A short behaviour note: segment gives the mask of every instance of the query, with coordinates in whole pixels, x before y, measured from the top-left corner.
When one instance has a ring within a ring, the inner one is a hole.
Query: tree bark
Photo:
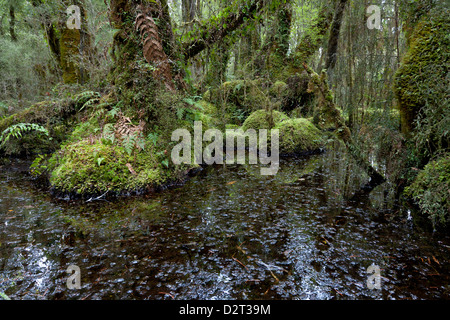
[[[327,56],[325,64],[325,69],[330,70],[334,68],[336,63],[337,57],[338,43],[340,32],[340,28],[342,23],[344,10],[347,0],[340,0],[337,6],[333,20],[330,30],[330,34],[328,43],[328,47]]]
[[[15,10],[13,5],[10,5],[9,10],[10,21],[9,24],[9,28],[11,39],[12,41],[16,41],[18,40],[17,37],[15,30],[15,24],[16,20],[15,15]]]

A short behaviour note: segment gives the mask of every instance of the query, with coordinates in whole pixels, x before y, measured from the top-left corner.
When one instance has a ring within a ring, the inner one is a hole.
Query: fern
[[[3,147],[6,142],[12,137],[20,139],[23,135],[23,134],[34,130],[35,131],[45,134],[47,136],[49,136],[47,129],[40,125],[32,123],[18,123],[20,124],[11,125],[11,126],[4,130],[0,136],[0,148]]]
[[[178,119],[181,120],[183,117],[185,112],[185,108],[177,108],[176,113]]]
[[[147,137],[153,144],[155,146],[156,146],[158,138],[158,134],[156,133],[149,133]]]
[[[90,99],[82,105],[82,107],[78,110],[81,111],[85,108],[88,107],[90,107],[96,103],[100,101],[99,100],[98,98],[92,98]]]
[[[122,142],[123,146],[125,150],[128,154],[129,155],[131,155],[133,151],[134,147],[136,143],[136,136],[134,135],[128,135]]]
[[[107,124],[106,123],[103,129],[103,138],[107,140],[111,141],[111,143],[114,143],[115,139],[115,132],[114,125],[110,123]]]
[[[94,98],[100,99],[99,98],[101,97],[100,93],[92,91],[86,91],[81,93],[76,96],[75,101],[78,105],[82,105],[82,106],[90,100]]]

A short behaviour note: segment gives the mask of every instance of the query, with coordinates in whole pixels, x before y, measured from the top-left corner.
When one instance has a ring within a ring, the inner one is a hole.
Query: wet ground
[[[396,207],[385,190],[388,186],[379,186],[368,195],[362,194],[349,200],[367,178],[338,151],[283,160],[276,176],[261,176],[257,166],[208,167],[181,187],[146,196],[108,201],[64,201],[55,199],[35,186],[25,171],[25,163],[0,167],[0,291],[13,299],[450,299],[449,269],[450,239],[431,230],[426,222],[412,217],[409,209]],[[81,289],[67,289],[67,269],[71,265],[79,266],[81,276]],[[380,289],[368,287],[367,280],[375,281],[376,273],[366,272],[371,264],[380,268]]]

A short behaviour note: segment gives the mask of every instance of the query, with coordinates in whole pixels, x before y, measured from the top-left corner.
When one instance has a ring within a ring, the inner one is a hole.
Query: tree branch
[[[195,38],[196,39],[183,45],[184,55],[186,60],[193,57],[212,44],[218,41],[220,41],[233,31],[240,27],[247,19],[253,19],[255,13],[259,12],[267,3],[269,1],[261,0],[248,0],[242,5],[241,3],[238,13],[232,12],[235,4],[224,9],[219,16],[221,15],[225,16],[217,22],[216,16],[204,22],[198,27],[199,33]],[[209,27],[214,24],[217,27]]]

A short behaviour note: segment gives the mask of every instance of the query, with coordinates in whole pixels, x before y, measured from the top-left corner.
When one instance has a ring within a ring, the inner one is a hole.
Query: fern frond
[[[3,131],[1,135],[0,136],[0,147],[3,147],[6,142],[12,137],[17,138],[21,138],[24,133],[31,131],[35,131],[40,132],[46,135],[47,136],[49,136],[48,130],[44,127],[40,125],[33,123],[17,123],[19,124],[12,125]]]
[[[168,89],[173,90],[174,88],[172,82],[172,72],[169,60],[163,49],[162,43],[158,33],[158,29],[152,17],[142,13],[139,13],[136,17],[135,23],[136,29],[140,33],[143,45],[143,55],[147,62],[152,64],[157,68],[152,74],[157,78],[162,79]]]

